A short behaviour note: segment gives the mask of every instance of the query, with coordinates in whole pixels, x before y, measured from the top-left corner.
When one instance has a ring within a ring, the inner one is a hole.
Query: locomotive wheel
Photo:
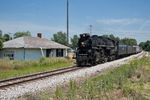
[[[92,61],[92,65],[96,65],[96,62],[94,61]]]
[[[109,59],[105,57],[104,60],[104,62],[107,62],[108,60]]]
[[[80,67],[82,65],[78,62],[77,61],[77,66]]]
[[[115,60],[117,58],[114,56],[112,56],[112,60]]]
[[[108,60],[109,61],[113,61],[114,60],[113,56],[110,56]]]
[[[79,67],[81,67],[81,65],[79,64],[76,65]]]
[[[95,65],[95,59],[94,58],[90,60],[90,64],[93,65]]]

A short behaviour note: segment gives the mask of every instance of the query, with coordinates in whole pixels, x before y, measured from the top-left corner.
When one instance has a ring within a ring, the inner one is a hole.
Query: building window
[[[50,49],[46,49],[46,57],[53,57],[53,51]]]
[[[14,60],[14,51],[5,51],[4,56],[5,57],[9,57],[10,60]]]
[[[63,49],[57,49],[56,52],[56,57],[63,57]]]

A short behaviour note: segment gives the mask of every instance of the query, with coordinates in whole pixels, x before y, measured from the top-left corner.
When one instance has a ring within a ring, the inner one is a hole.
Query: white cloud
[[[3,32],[4,33],[14,33],[20,31],[27,31],[27,30],[31,32],[33,36],[37,36],[35,35],[39,32],[43,33],[43,35],[45,38],[49,38],[52,37],[53,34],[59,31],[67,32],[66,31],[66,26],[64,25],[52,26],[54,25],[47,26],[49,25],[41,25],[29,22],[25,22],[11,21],[0,21],[0,28]],[[80,34],[84,31],[85,31],[84,25],[83,27],[76,26],[74,25],[70,25],[70,34],[71,32],[70,37],[71,37],[75,34]]]
[[[125,18],[121,19],[101,19],[96,21],[100,24],[108,24],[109,25],[114,24],[127,25],[133,24],[141,22],[141,19],[132,18],[134,19],[132,19]]]
[[[0,28],[3,32],[4,33],[14,33],[20,31],[30,31],[34,37],[35,36],[36,36],[38,32],[39,32],[43,33],[43,37],[46,38],[50,39],[52,37],[53,33],[55,33],[59,31],[61,31],[65,32],[66,28],[65,30],[65,27],[60,25],[56,26],[41,25],[29,22],[25,22],[9,21],[10,22],[6,21],[0,21]]]
[[[150,33],[150,28],[146,28],[146,27],[150,27],[150,20],[139,19],[135,18],[131,19],[124,18],[122,19],[103,19],[97,20],[98,26],[106,26],[102,28],[102,31],[106,31],[117,32],[124,32],[124,33],[126,32],[131,33],[129,32],[138,33]]]

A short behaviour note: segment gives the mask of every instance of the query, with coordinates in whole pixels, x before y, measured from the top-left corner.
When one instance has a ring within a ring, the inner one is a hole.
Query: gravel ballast
[[[69,72],[61,75],[53,76],[40,80],[38,80],[24,84],[22,84],[12,87],[4,89],[0,89],[0,100],[12,100],[24,95],[28,93],[34,93],[38,91],[41,91],[47,88],[54,88],[58,85],[60,85],[68,83],[71,80],[69,79],[75,80],[83,78],[87,78],[97,73],[101,73],[104,70],[109,70],[107,69],[118,67],[137,57],[139,58],[143,56],[144,52],[141,52],[141,53],[124,58],[109,62],[102,64],[97,65],[93,67],[84,68],[73,72]]]

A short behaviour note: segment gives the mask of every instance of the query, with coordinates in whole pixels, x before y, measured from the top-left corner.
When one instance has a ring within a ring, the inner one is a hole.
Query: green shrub
[[[13,62],[14,69],[20,69],[24,67],[24,65],[19,61],[14,61],[14,64]]]
[[[137,78],[140,78],[141,77],[141,73],[137,73]]]
[[[59,100],[64,100],[64,98],[63,91],[57,87],[55,93],[56,99]]]
[[[124,86],[122,90],[124,95],[127,96],[135,94],[135,91],[132,89],[126,86],[125,87]]]
[[[71,100],[73,100],[74,99],[76,94],[77,86],[75,81],[70,80],[70,84],[69,88],[68,92],[69,90],[68,94],[68,98]]]
[[[46,57],[41,57],[39,61],[39,62],[41,66],[45,66],[46,64]]]
[[[13,65],[11,61],[10,63],[10,59],[7,57],[3,58],[5,59],[0,59],[0,69],[6,70],[4,69],[8,70],[12,70],[13,69]]]

